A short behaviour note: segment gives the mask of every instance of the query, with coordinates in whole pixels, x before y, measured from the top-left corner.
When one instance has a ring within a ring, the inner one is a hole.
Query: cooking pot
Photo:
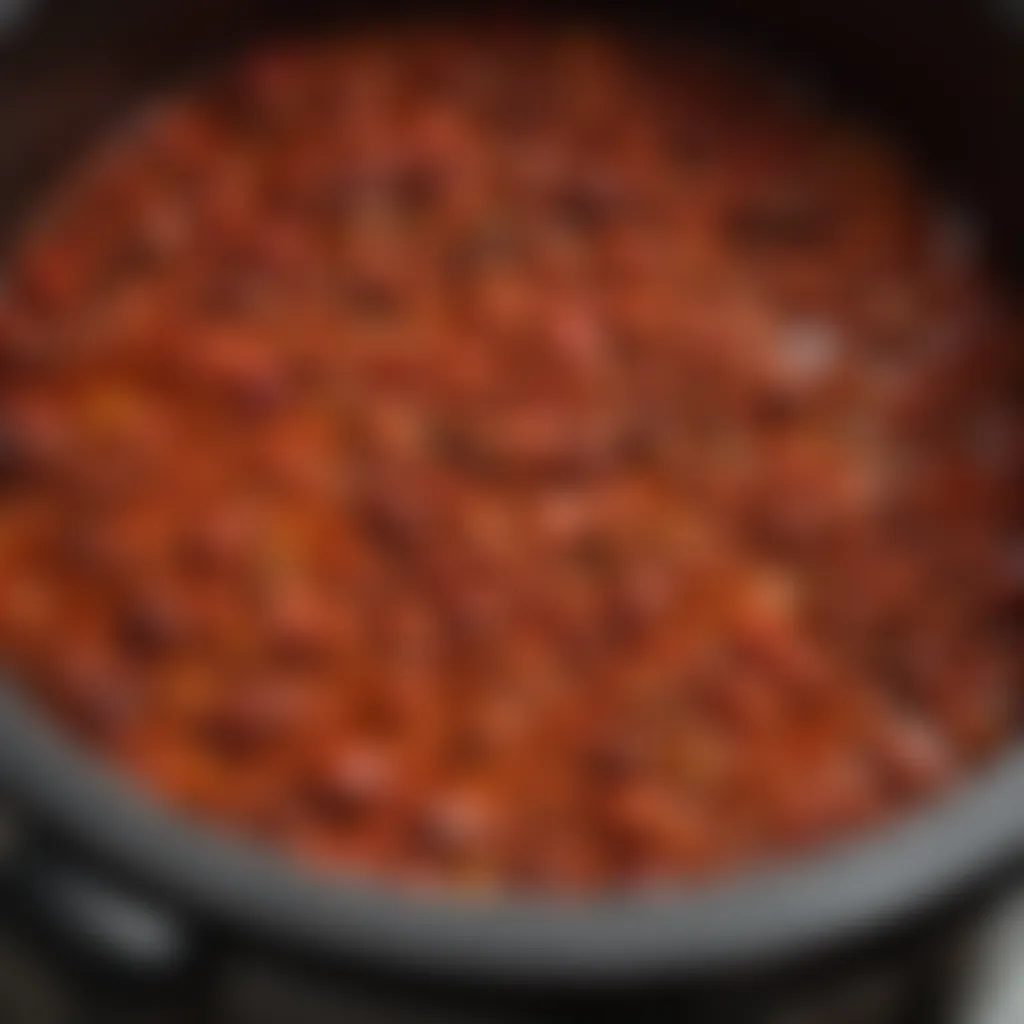
[[[695,981],[817,957],[915,926],[993,882],[1024,853],[1024,748],[1019,747],[940,802],[875,833],[780,865],[759,867],[705,886],[580,901],[411,895],[330,876],[179,820],[65,742],[8,687],[0,690],[0,823],[0,874],[34,911],[96,955],[142,972],[198,958],[201,936],[235,934],[351,971],[486,992],[597,992]],[[698,31],[782,61],[833,90],[840,101],[891,129],[918,151],[953,193],[977,209],[1008,280],[1024,265],[1024,143],[1024,5],[863,0],[855,5],[719,0],[660,9],[655,5],[575,5],[574,16],[607,19],[619,31],[652,31],[668,46],[674,33]],[[119,115],[171,81],[250,37],[325,18],[386,20],[410,12],[410,6],[181,0],[175,5],[68,0],[44,5],[0,2],[0,231],[8,239],[51,181]],[[440,16],[436,6],[415,11],[418,16]]]

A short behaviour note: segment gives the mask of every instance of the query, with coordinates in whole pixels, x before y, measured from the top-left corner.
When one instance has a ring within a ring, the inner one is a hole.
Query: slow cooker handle
[[[156,979],[182,974],[196,960],[197,942],[194,930],[175,912],[150,900],[138,897],[120,885],[106,880],[102,874],[50,849],[41,839],[29,834],[17,817],[0,804],[0,888],[4,903],[32,932],[39,932],[44,940],[60,947],[77,960],[102,971],[139,979]]]
[[[954,1017],[954,1024],[1013,1024],[1024,1019],[1024,877],[1015,896],[1001,903],[990,915],[984,925],[976,946],[966,990]]]
[[[129,895],[85,870],[45,858],[37,858],[21,866],[19,883],[28,902],[27,911],[33,915],[35,925],[44,929],[73,953],[102,969],[143,978],[171,976],[184,969],[189,960],[192,947],[188,930],[172,913]]]

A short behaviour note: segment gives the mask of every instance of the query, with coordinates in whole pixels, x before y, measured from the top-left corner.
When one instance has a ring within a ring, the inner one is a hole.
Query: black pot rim
[[[317,874],[272,853],[198,827],[157,806],[106,767],[69,745],[9,687],[0,690],[0,779],[12,797],[63,840],[163,896],[238,930],[313,954],[482,983],[585,985],[629,983],[667,974],[680,979],[802,955],[861,937],[924,911],[997,871],[1024,850],[1024,751],[1019,747],[948,798],[867,838],[855,840],[818,855],[754,871],[701,888],[570,902],[409,895],[378,885]]]

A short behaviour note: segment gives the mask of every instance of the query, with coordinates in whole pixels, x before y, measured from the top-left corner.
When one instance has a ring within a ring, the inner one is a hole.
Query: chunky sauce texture
[[[580,893],[704,877],[876,826],[955,784],[1014,740],[1021,721],[1020,639],[1012,627],[1024,584],[1019,326],[987,273],[972,228],[892,146],[769,74],[699,49],[663,55],[582,31],[449,29],[370,32],[250,51],[130,124],[67,181],[6,262],[0,293],[0,653],[13,675],[71,734],[180,811],[341,871],[445,888]]]

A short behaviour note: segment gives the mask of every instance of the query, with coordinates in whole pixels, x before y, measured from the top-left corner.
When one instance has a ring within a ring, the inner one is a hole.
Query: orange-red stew
[[[1020,641],[1010,621],[1024,586],[1024,525],[1014,493],[1024,453],[1017,389],[1019,326],[986,273],[974,230],[894,150],[797,89],[703,51],[662,56],[575,31],[400,30],[260,49],[134,122],[71,177],[8,260],[0,294],[0,650],[4,664],[75,735],[179,809],[341,870],[464,889],[589,891],[695,877],[813,845],[878,823],[954,783],[1012,741],[1021,721]]]

